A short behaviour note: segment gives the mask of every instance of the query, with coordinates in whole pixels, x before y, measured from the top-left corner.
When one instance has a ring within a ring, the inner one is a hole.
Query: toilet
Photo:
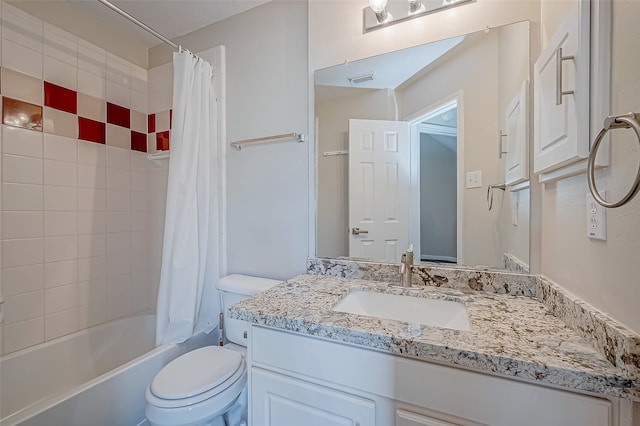
[[[206,346],[187,353],[168,363],[154,378],[147,387],[145,395],[147,403],[145,414],[151,426],[245,426],[247,415],[247,372],[245,360],[248,323],[227,317],[226,309],[231,305],[280,283],[281,281],[243,275],[233,274],[220,279],[216,285],[222,296],[222,310],[224,314],[223,329],[228,343],[224,346]]]

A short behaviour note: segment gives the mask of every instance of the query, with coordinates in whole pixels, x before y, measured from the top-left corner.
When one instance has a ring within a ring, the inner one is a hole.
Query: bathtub
[[[35,426],[133,426],[145,423],[145,389],[148,383],[163,366],[185,352],[210,344],[217,344],[217,331],[207,335],[198,335],[179,345],[163,345],[155,347],[155,315],[142,315],[113,321],[103,324],[4,356],[0,360],[0,426],[18,425]]]

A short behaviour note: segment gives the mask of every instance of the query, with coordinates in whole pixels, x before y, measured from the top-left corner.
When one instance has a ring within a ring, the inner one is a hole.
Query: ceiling
[[[163,42],[95,0],[7,0],[13,5],[36,17],[41,19],[128,59],[132,61],[132,56],[146,56],[146,50]],[[168,38],[173,39],[248,10],[265,3],[270,0],[111,0],[112,3]]]

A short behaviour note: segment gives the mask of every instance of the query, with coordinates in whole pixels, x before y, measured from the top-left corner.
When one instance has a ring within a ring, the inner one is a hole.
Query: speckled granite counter
[[[390,288],[387,282],[319,275],[300,275],[249,299],[234,305],[230,310],[230,316],[258,324],[358,345],[395,354],[503,375],[521,378],[581,391],[636,400],[640,400],[640,381],[631,379],[625,370],[614,366],[586,340],[555,316],[537,298],[451,288],[428,287],[424,290],[414,290]],[[332,311],[333,306],[353,289],[462,301],[467,307],[472,331],[462,331],[425,326]]]

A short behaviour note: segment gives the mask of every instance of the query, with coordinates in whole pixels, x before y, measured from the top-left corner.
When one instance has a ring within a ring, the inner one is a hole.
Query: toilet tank
[[[247,322],[235,319],[229,318],[227,314],[228,307],[283,282],[283,281],[251,276],[236,274],[233,274],[220,278],[217,285],[217,289],[221,292],[222,303],[222,307],[224,315],[224,332],[228,341],[244,346],[247,344],[246,332],[248,331],[249,325]]]

